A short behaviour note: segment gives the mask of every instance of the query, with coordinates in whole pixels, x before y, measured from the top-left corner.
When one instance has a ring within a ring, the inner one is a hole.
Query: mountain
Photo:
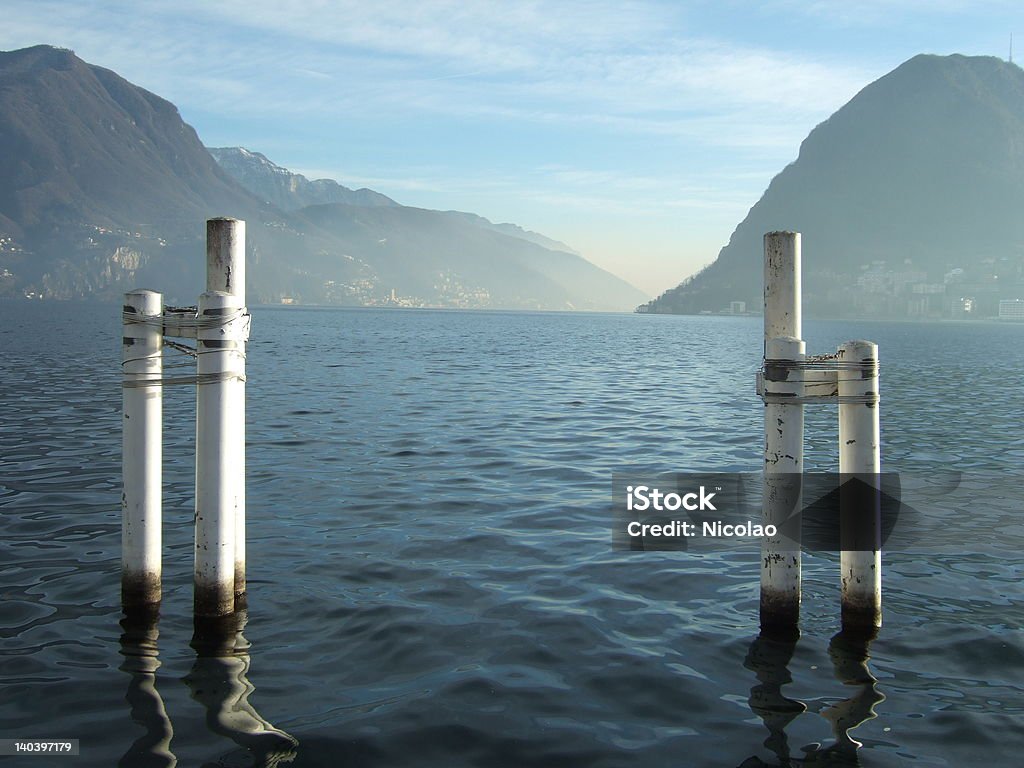
[[[638,290],[574,254],[547,249],[539,245],[466,220],[465,214],[404,207],[359,207],[334,204],[304,208],[296,214],[311,228],[331,234],[371,267],[379,285],[392,287],[398,296],[437,295],[447,306],[469,306],[474,303],[497,307],[599,309],[603,306],[623,309],[636,304],[623,305],[623,299],[644,295]]]
[[[275,164],[262,154],[242,147],[207,148],[219,165],[252,194],[286,211],[297,210],[305,206],[338,203],[357,206],[399,206],[392,198],[366,188],[353,190],[329,179],[310,180]],[[579,254],[568,245],[510,223],[495,224],[485,218],[472,213],[449,211],[450,215],[460,217],[466,223],[532,242],[550,250]]]
[[[365,188],[353,190],[329,179],[308,180],[305,176],[293,173],[273,163],[262,154],[240,147],[207,148],[211,155],[224,170],[254,195],[287,212],[311,205],[338,203],[360,206],[398,206],[395,201],[381,194]]]
[[[770,230],[793,230],[802,232],[805,308],[814,314],[944,316],[975,313],[994,314],[998,300],[1024,294],[1024,114],[1024,70],[997,58],[918,55],[870,85],[809,134],[800,147],[798,159],[776,176],[710,266],[640,309],[652,312],[718,311],[736,299],[756,308],[761,306],[762,235]]]
[[[158,287],[170,303],[192,303],[203,288],[205,219],[229,215],[247,220],[248,292],[252,304],[273,302],[562,309],[573,308],[624,310],[645,298],[635,288],[581,258],[484,226],[458,214],[404,208],[370,190],[347,191],[356,197],[309,207],[303,203],[342,193],[341,184],[312,182],[280,169],[284,190],[294,187],[296,194],[275,200],[249,191],[214,160],[173,104],[134,85],[109,70],[87,64],[67,50],[40,46],[0,54],[0,296],[119,299],[123,291],[142,286]]]
[[[511,223],[493,223],[489,220],[476,214],[453,211],[448,211],[450,215],[461,217],[465,222],[497,232],[531,242],[550,250],[559,251],[576,255],[581,255],[572,248],[563,242],[554,240],[536,232],[530,231]]]
[[[189,302],[203,289],[205,219],[215,215],[235,216],[251,222],[251,250],[256,272],[255,287],[286,277],[287,261],[275,254],[303,252],[309,239],[288,225],[282,213],[252,196],[218,166],[173,104],[124,80],[112,71],[87,64],[67,49],[39,46],[0,54],[0,294],[53,298],[117,298],[126,290],[144,285],[158,286],[172,299]]]

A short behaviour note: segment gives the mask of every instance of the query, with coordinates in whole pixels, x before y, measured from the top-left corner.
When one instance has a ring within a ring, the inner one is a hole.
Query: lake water
[[[805,321],[809,352],[828,352],[845,339],[868,338],[881,344],[883,468],[925,478],[963,472],[961,492],[932,494],[919,508],[930,533],[918,548],[884,554],[884,627],[870,646],[838,634],[839,582],[836,554],[805,554],[802,638],[792,643],[758,639],[758,548],[694,553],[616,552],[610,547],[610,479],[617,470],[756,472],[760,465],[763,409],[752,388],[762,351],[760,318],[376,310],[255,309],[248,359],[248,616],[230,654],[193,641],[191,605],[194,388],[169,388],[165,397],[164,598],[159,624],[120,624],[120,318],[117,306],[2,302],[0,320],[0,738],[79,739],[78,757],[0,758],[2,765],[533,766],[1018,765],[1024,746],[1024,529],[1020,521],[1024,497],[1024,325],[927,325]],[[835,407],[808,408],[807,467],[833,470],[836,460]]]

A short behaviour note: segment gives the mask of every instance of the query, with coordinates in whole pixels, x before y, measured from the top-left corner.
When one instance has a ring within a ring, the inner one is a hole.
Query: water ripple
[[[757,644],[757,553],[740,547],[695,554],[613,552],[608,528],[611,473],[621,469],[749,471],[760,464],[762,410],[751,389],[762,349],[757,319],[507,313],[257,310],[248,363],[248,546],[251,612],[244,664],[205,667],[190,647],[194,394],[186,386],[165,394],[165,598],[162,618],[135,651],[119,642],[120,459],[119,316],[116,306],[0,304],[0,607],[0,717],[4,737],[34,734],[82,739],[81,765],[109,766],[130,752],[160,711],[174,727],[169,747],[182,765],[251,763],[249,753],[210,723],[203,681],[236,680],[261,718],[298,739],[293,765],[570,766],[778,764],[781,747],[769,707],[800,703],[782,736],[792,754],[844,765],[828,717],[859,704],[844,670],[861,669],[836,640],[839,568],[831,554],[805,556],[804,637],[793,646]],[[1008,486],[1003,503],[965,515],[953,498],[927,509],[941,553],[887,552],[885,627],[870,649],[870,670],[884,699],[855,732],[865,766],[999,764],[1024,747],[1019,723],[1024,697],[1019,489]],[[811,351],[826,351],[847,338],[875,338],[882,349],[884,461],[904,471],[1018,472],[1024,441],[1012,428],[1024,410],[1022,328],[808,323]],[[808,467],[834,469],[835,413],[808,410]],[[953,360],[935,360],[950,345],[965,350]]]

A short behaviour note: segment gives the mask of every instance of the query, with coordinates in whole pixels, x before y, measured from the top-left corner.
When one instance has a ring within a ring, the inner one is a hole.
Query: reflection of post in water
[[[123,632],[120,639],[120,652],[125,657],[120,669],[130,674],[130,680],[126,694],[132,720],[145,728],[146,732],[133,743],[120,761],[118,765],[146,768],[172,768],[177,765],[177,759],[170,750],[173,729],[162,699],[156,688],[156,671],[160,665],[158,657],[158,610],[154,607],[147,609],[133,610],[120,621]]]
[[[744,666],[756,673],[759,683],[751,689],[749,704],[751,710],[761,718],[770,733],[764,745],[776,755],[779,766],[860,766],[858,751],[861,744],[853,739],[848,733],[875,716],[874,706],[885,699],[868,667],[870,645],[875,636],[874,632],[866,634],[843,630],[830,639],[829,650],[835,677],[844,684],[858,688],[853,695],[823,710],[820,714],[831,723],[835,742],[826,748],[804,747],[800,757],[792,758],[785,730],[792,721],[806,710],[804,703],[782,696],[781,687],[792,681],[788,666],[796,647],[797,635],[783,637],[760,634],[750,647]],[[768,765],[755,756],[741,764],[741,768],[762,768]]]
[[[845,685],[854,686],[858,689],[854,694],[823,711],[821,715],[832,723],[836,743],[832,750],[854,752],[862,745],[850,737],[849,732],[875,716],[874,706],[885,700],[885,696],[877,690],[877,681],[870,672],[868,665],[870,645],[876,633],[858,633],[842,630],[833,637],[829,645],[829,656],[832,661],[836,678]]]
[[[247,679],[250,662],[250,645],[241,633],[248,617],[245,610],[224,617],[212,618],[195,617],[195,630],[191,644],[197,654],[195,662],[185,681],[194,699],[207,709],[207,725],[212,732],[225,736],[247,750],[253,756],[255,768],[271,768],[283,762],[289,762],[295,757],[298,741],[290,735],[276,728],[260,716],[247,700],[254,689]]]
[[[788,666],[794,652],[799,636],[798,632],[772,635],[763,631],[750,646],[744,666],[757,674],[758,683],[751,690],[748,702],[752,711],[761,718],[769,733],[764,745],[776,755],[783,766],[790,764],[790,751],[785,729],[790,722],[805,711],[806,707],[802,702],[785,697],[781,691],[782,686],[793,681]]]

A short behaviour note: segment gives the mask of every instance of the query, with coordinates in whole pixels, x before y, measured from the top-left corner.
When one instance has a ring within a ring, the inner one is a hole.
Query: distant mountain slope
[[[221,167],[254,195],[286,211],[294,210],[311,205],[334,203],[362,206],[398,206],[395,201],[381,194],[365,188],[353,190],[329,179],[310,180],[275,164],[262,154],[240,147],[207,148]]]
[[[207,148],[215,160],[237,181],[254,195],[287,211],[297,210],[306,206],[336,203],[357,206],[399,206],[391,198],[369,189],[353,190],[329,179],[310,180],[272,162],[264,154],[240,147]],[[496,224],[481,216],[471,213],[448,211],[449,215],[461,217],[464,222],[535,243],[550,250],[580,255],[568,245],[510,223]]]
[[[511,223],[493,223],[489,220],[476,214],[454,211],[447,211],[449,215],[461,217],[468,222],[507,235],[532,242],[545,248],[551,250],[580,255],[577,251],[561,241],[554,240],[539,233],[528,230]]]
[[[203,150],[194,131],[181,121],[175,105],[127,82],[109,70],[85,64],[70,51],[43,46],[0,54],[0,178],[0,211],[8,220],[30,228],[54,216],[88,216],[100,223],[125,224],[129,221],[154,224],[154,214],[168,222],[204,209],[225,208],[250,211],[257,207],[254,199],[231,180]]]
[[[717,310],[738,299],[760,307],[762,235],[770,230],[802,231],[804,255],[805,303],[811,311],[830,313],[858,310],[850,304],[850,290],[867,271],[898,284],[902,274],[937,293],[947,272],[987,260],[1005,267],[988,269],[984,274],[1016,280],[1024,243],[1024,70],[996,58],[920,55],[870,85],[809,134],[801,146],[798,159],[779,173],[736,230],[713,264],[688,281],[662,295],[645,308],[654,312],[692,312]],[[860,307],[862,315],[872,308],[894,305],[897,287],[891,287],[889,304],[870,302]],[[983,290],[972,287],[959,289],[960,293]]]
[[[296,213],[312,229],[329,233],[371,267],[374,281],[401,297],[438,295],[448,306],[468,306],[629,310],[645,297],[638,289],[574,254],[553,250],[466,220],[465,215],[406,207],[359,207],[334,204],[308,207]]]
[[[198,283],[201,267],[194,255],[204,236],[204,218],[214,214],[260,220],[274,215],[222,171],[203,148],[193,129],[181,120],[175,105],[127,82],[109,70],[85,64],[70,51],[44,46],[0,53],[0,240],[0,274],[7,274],[0,291],[63,298],[98,295],[111,296],[170,270],[169,289]]]
[[[225,215],[246,219],[248,240],[248,294],[252,303],[285,301],[326,304],[533,308],[629,309],[644,297],[628,284],[574,255],[544,248],[530,239],[544,239],[507,224],[497,227],[475,216],[405,208],[370,190],[349,191],[331,182],[309,182],[250,154],[283,181],[277,200],[291,209],[313,198],[350,193],[359,205],[330,204],[286,210],[247,190],[219,166],[172,104],[106,70],[81,61],[71,51],[41,46],[0,54],[0,296],[117,299],[127,289],[150,286],[163,292],[170,303],[192,302],[203,289],[205,219]],[[496,231],[509,226],[515,237]]]

